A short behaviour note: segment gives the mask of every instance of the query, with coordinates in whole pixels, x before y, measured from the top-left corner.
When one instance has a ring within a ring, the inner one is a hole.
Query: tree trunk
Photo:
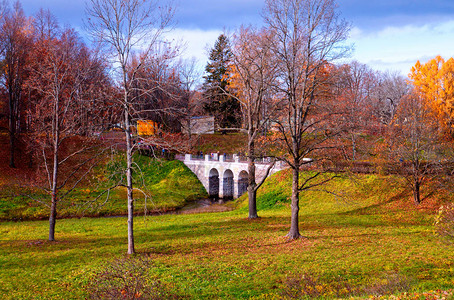
[[[15,141],[15,133],[13,129],[11,127],[10,134],[10,161],[9,166],[12,168],[16,168],[15,161],[15,150],[16,146]]]
[[[55,100],[53,116],[52,135],[53,133],[53,160],[51,190],[51,207],[49,221],[49,241],[55,241],[55,228],[57,213],[57,205],[58,199],[57,195],[58,191],[58,182],[59,160],[59,156],[58,154],[60,142],[60,129],[59,110],[60,104],[58,96]]]
[[[290,240],[294,240],[301,237],[299,230],[299,191],[298,187],[299,183],[299,165],[295,164],[294,168],[292,170],[292,189],[291,212],[291,225],[290,230],[287,236]]]
[[[16,142],[15,144],[16,136],[16,106],[15,99],[10,94],[9,99],[9,126],[10,148],[10,161],[9,166],[12,168],[16,168],[15,162],[15,158]]]
[[[54,125],[55,127],[54,132],[54,136],[53,163],[52,175],[51,200],[51,205],[49,221],[49,241],[55,241],[55,229],[57,213],[57,205],[58,199],[57,194],[58,190],[58,176],[59,164],[58,160],[59,138],[59,123],[58,125],[59,119],[57,114],[56,119]],[[57,110],[58,108],[58,102],[57,105]]]
[[[134,244],[133,223],[134,201],[133,194],[132,171],[132,143],[131,139],[130,128],[129,111],[127,106],[128,104],[127,99],[125,102],[125,122],[126,148],[126,155],[127,167],[126,171],[127,189],[127,199],[128,221],[128,249],[127,254],[135,254]],[[127,97],[127,95],[124,96]]]
[[[188,117],[187,127],[188,133],[188,146],[190,151],[192,152],[193,148],[192,150],[193,145],[192,147],[192,142],[191,125],[191,119],[192,118]]]
[[[354,133],[351,134],[352,150],[352,160],[355,161],[356,159],[356,139]]]
[[[57,197],[55,193],[52,193],[52,199],[50,212],[49,223],[49,241],[55,241],[55,229],[57,213]]]
[[[253,219],[258,218],[256,203],[256,185],[257,187],[255,176],[256,171],[255,162],[255,152],[254,143],[252,140],[248,145],[248,188],[247,186],[248,196],[249,214],[248,218]]]
[[[250,219],[254,219],[258,218],[256,203],[256,191],[255,187],[249,185],[247,189],[248,193],[249,209],[249,214],[248,218]]]
[[[418,205],[421,203],[420,194],[420,183],[417,181],[415,181],[414,186],[413,192],[414,200],[415,204]]]

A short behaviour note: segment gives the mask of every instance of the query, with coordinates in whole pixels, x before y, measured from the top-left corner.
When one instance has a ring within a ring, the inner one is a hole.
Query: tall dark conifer
[[[231,64],[232,54],[228,37],[223,34],[221,34],[215,43],[214,47],[210,52],[209,61],[205,69],[206,73],[204,86],[203,88],[205,97],[207,101],[204,107],[207,112],[213,114],[219,127],[224,128],[238,128],[241,124],[241,120],[240,105],[237,100],[225,93],[226,90],[229,83],[228,76],[229,65]]]

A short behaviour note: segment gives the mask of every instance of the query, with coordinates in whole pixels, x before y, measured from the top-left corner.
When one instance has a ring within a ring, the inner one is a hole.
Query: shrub
[[[454,243],[454,204],[445,205],[440,207],[437,214],[435,218],[435,230],[436,234],[442,237],[446,242],[450,243]]]
[[[171,295],[167,293],[163,284],[157,280],[154,281],[149,278],[149,271],[152,266],[150,259],[137,256],[139,257],[130,257],[118,259],[105,265],[102,269],[94,274],[93,278],[88,285],[87,289],[90,299],[172,299]]]

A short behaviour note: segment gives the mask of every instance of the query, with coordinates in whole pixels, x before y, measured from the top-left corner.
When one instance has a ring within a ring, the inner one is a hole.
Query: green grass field
[[[155,160],[145,156],[135,155],[134,160],[135,164],[134,185],[137,189],[135,191],[136,204],[135,209],[135,214],[144,214],[145,209],[149,212],[171,211],[180,208],[197,199],[207,197],[206,191],[195,175],[180,161]],[[115,160],[110,160],[104,165],[97,167],[94,172],[90,173],[83,184],[77,186],[68,196],[58,203],[58,215],[62,218],[125,215],[126,191],[125,187],[118,187],[107,193],[108,188],[114,186],[119,180],[116,171],[122,167],[121,157]],[[23,220],[48,219],[49,208],[33,199],[38,199],[49,205],[50,196],[38,188],[31,185],[21,187],[16,184],[0,185],[0,220]],[[144,192],[148,195],[145,203]],[[67,192],[63,190],[61,194]]]
[[[262,188],[258,201],[260,219],[248,220],[244,195],[237,203],[237,209],[231,212],[141,217],[135,218],[135,237],[137,256],[152,263],[143,276],[148,287],[154,285],[163,298],[204,299],[256,299],[367,298],[393,294],[399,299],[453,299],[454,277],[454,247],[434,234],[434,215],[439,204],[452,201],[450,193],[436,193],[419,207],[413,206],[410,193],[405,190],[399,179],[374,175],[358,176],[355,181],[343,177],[329,184],[325,190],[338,191],[337,196],[320,191],[306,193],[301,196],[300,229],[305,238],[289,243],[285,237],[289,227],[290,217],[289,196],[289,172],[284,171],[274,175]],[[127,246],[126,218],[90,218],[57,220],[56,242],[46,242],[48,222],[44,221],[0,222],[0,292],[2,299],[87,299],[93,282],[97,283],[105,266],[119,259],[124,259]]]

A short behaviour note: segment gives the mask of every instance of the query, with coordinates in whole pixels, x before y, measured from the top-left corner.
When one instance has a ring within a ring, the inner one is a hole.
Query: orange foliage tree
[[[431,108],[432,112],[437,116],[441,124],[451,133],[454,123],[454,59],[450,58],[446,62],[441,56],[437,56],[426,63],[422,64],[418,61],[412,68],[409,76],[417,92],[422,96],[425,101],[425,105]]]

